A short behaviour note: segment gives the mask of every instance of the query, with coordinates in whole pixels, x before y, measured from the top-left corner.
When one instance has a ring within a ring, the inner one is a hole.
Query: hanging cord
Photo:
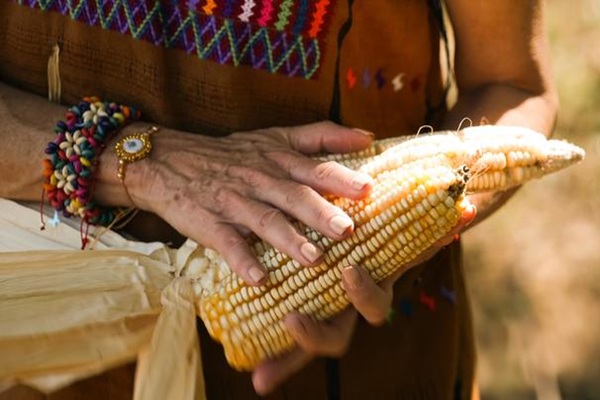
[[[60,103],[61,97],[61,83],[59,65],[60,48],[58,44],[54,44],[48,62],[47,73],[48,77],[48,97],[50,101],[56,103]]]
[[[447,73],[445,85],[445,91],[448,92],[452,84],[453,79],[453,70],[448,32],[446,26],[444,5],[442,4],[443,0],[429,0],[430,7],[433,12],[435,22],[441,39],[443,43],[445,53]]]
[[[438,104],[430,104],[428,98],[427,104],[428,112],[427,110],[426,121],[431,122],[438,111],[445,109],[451,106],[451,102],[455,99],[453,97],[454,81],[455,83],[453,64],[451,42],[452,39],[449,30],[446,7],[443,0],[428,0],[429,7],[431,11],[434,23],[437,29],[439,37],[443,47],[444,55],[440,54],[440,58],[445,58],[444,64],[440,63],[440,67],[442,70],[442,75],[444,79],[443,86],[443,94]]]
[[[61,96],[61,84],[59,64],[60,50],[58,43],[55,43],[52,48],[50,55],[48,59],[47,67],[48,97],[49,101],[60,104]],[[41,221],[40,230],[44,230],[46,226],[45,225],[44,216],[45,190],[42,190],[40,206],[40,219]]]

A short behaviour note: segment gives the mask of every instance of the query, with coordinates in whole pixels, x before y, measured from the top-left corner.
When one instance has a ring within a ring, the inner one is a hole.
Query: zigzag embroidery
[[[148,41],[155,45],[182,50],[201,59],[237,66],[245,65],[271,72],[312,79],[320,67],[322,39],[318,38],[326,21],[327,10],[332,0],[281,0],[277,14],[274,0],[263,0],[259,2],[252,0],[233,0],[209,0],[203,1],[195,0],[79,0],[14,0],[17,4],[46,11],[58,12],[80,22],[129,35],[136,39]],[[234,9],[241,10],[236,19]],[[292,17],[292,9],[296,9],[296,16]],[[309,19],[309,9],[314,10],[311,14]]]

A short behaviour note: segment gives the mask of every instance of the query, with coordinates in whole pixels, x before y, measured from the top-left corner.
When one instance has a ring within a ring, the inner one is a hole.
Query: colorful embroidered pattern
[[[115,31],[168,48],[177,48],[202,59],[235,66],[249,66],[253,68],[308,79],[314,78],[319,68],[322,58],[323,38],[331,18],[331,8],[334,0],[112,0],[15,0],[18,4],[46,11],[54,11],[89,25]]]

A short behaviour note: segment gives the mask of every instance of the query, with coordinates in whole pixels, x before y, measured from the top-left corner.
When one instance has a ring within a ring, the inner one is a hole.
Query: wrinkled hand
[[[359,312],[372,325],[378,326],[384,323],[388,315],[393,297],[393,286],[396,281],[407,269],[427,261],[441,249],[456,240],[456,236],[469,224],[473,221],[476,213],[475,207],[471,206],[465,213],[458,224],[446,237],[439,241],[401,270],[377,284],[372,279],[365,269],[355,266],[349,266],[345,268],[342,275],[344,287],[353,306],[348,308],[330,321],[317,322],[306,316],[298,313],[293,313],[286,316],[285,324],[298,345],[290,352],[276,359],[268,360],[260,364],[253,373],[252,379],[256,391],[260,394],[267,394],[292,375],[301,369],[316,356],[341,357],[346,351],[350,343]]]
[[[233,134],[220,139],[163,129],[153,137],[154,149],[150,157],[129,167],[126,183],[135,205],[158,215],[185,236],[219,252],[231,268],[249,284],[262,284],[266,279],[266,271],[250,250],[246,238],[252,232],[306,266],[317,263],[322,255],[322,251],[296,230],[290,222],[289,217],[298,220],[335,240],[343,239],[353,231],[353,222],[345,213],[325,200],[320,194],[326,193],[351,198],[362,198],[371,190],[371,177],[355,172],[334,162],[315,161],[306,155],[327,152],[345,152],[363,149],[371,143],[372,137],[365,133],[325,122],[292,128],[276,128]]]

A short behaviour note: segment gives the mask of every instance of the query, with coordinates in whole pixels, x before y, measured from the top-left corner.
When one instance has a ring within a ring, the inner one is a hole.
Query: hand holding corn
[[[252,374],[252,382],[257,393],[264,395],[269,393],[280,384],[307,364],[316,356],[339,357],[345,354],[351,341],[358,314],[373,325],[381,325],[388,319],[393,297],[393,283],[404,273],[404,268],[377,284],[365,269],[359,266],[350,266],[343,269],[342,274],[343,287],[349,301],[353,305],[327,321],[316,321],[309,316],[296,312],[292,312],[284,317],[284,325],[298,345],[278,358],[265,360],[257,365]],[[405,266],[406,269],[426,261],[447,245],[456,240],[455,236],[475,217],[474,208],[465,212],[457,226],[445,237],[432,246],[411,263]],[[358,283],[351,278],[354,273],[361,278]]]
[[[255,369],[254,378],[283,365],[272,360],[281,355],[289,371],[302,365],[307,355],[293,349],[295,344],[318,354],[320,349],[307,346],[305,335],[291,335],[288,318],[301,318],[317,330],[321,319],[337,325],[349,335],[354,316],[351,308],[342,309],[351,302],[365,315],[370,315],[344,280],[349,264],[375,280],[365,279],[366,284],[391,280],[432,251],[430,244],[458,229],[470,210],[465,194],[506,189],[576,163],[584,157],[583,150],[564,142],[547,140],[544,136],[521,128],[483,127],[420,136],[409,140],[396,139],[376,142],[369,149],[350,155],[328,155],[324,159],[338,161],[371,176],[374,182],[371,195],[361,200],[327,197],[331,205],[352,216],[356,229],[346,240],[329,239],[296,222],[297,229],[319,244],[324,252],[323,263],[313,268],[304,267],[257,239],[250,242],[257,260],[269,271],[268,283],[260,287],[250,286],[233,273],[223,257],[215,251],[190,242],[177,250],[161,246],[139,252],[123,250],[140,244],[106,233],[118,250],[100,250],[89,252],[70,250],[56,252],[48,259],[48,251],[24,251],[4,253],[1,268],[4,288],[1,345],[3,360],[0,378],[11,382],[24,381],[52,389],[58,382],[37,379],[68,370],[79,377],[139,356],[141,365],[138,398],[173,398],[156,393],[167,388],[192,393],[197,386],[194,379],[199,354],[195,334],[195,314],[199,314],[214,337],[222,342],[229,362],[238,369]],[[21,248],[24,244],[13,238],[25,235],[35,242],[38,249],[54,248],[56,232],[50,230],[34,237],[28,229],[38,220],[35,212],[25,213],[20,206],[4,202],[3,228],[15,234],[6,236],[8,249]],[[79,238],[79,231],[60,225],[57,230],[72,235],[64,238],[65,245]],[[81,298],[94,299],[94,307],[80,307]],[[22,302],[26,295],[33,302]]]
[[[361,200],[334,198],[328,199],[352,218],[355,225],[354,233],[343,241],[334,241],[301,224],[297,224],[297,229],[319,245],[325,254],[322,263],[307,269],[262,241],[252,243],[256,256],[269,272],[268,283],[259,287],[249,286],[235,275],[213,276],[212,280],[197,281],[196,292],[200,299],[199,312],[210,334],[223,344],[228,361],[233,367],[244,370],[254,369],[262,360],[278,356],[294,346],[294,340],[286,328],[283,318],[290,312],[297,311],[315,320],[325,320],[341,312],[350,302],[342,284],[342,271],[346,266],[362,265],[376,282],[403,271],[434,244],[448,235],[471,208],[465,198],[466,193],[506,190],[578,162],[585,156],[583,150],[566,142],[550,140],[538,133],[522,128],[487,126],[464,129],[458,132],[443,132],[407,139],[392,139],[376,142],[369,148],[356,153],[326,156],[321,159],[337,161],[351,168],[370,175],[375,182],[370,196]]]

